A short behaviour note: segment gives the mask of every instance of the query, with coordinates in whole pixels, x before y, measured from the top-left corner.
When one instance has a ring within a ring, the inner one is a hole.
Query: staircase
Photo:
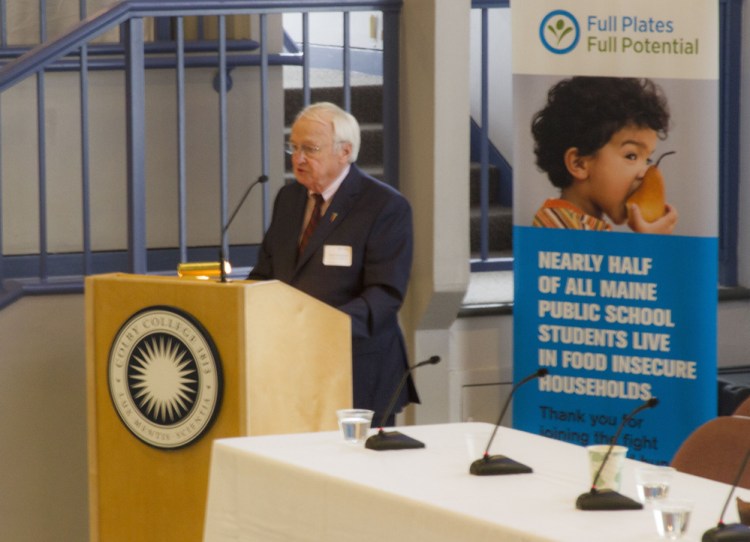
[[[361,131],[361,148],[357,162],[358,166],[369,174],[377,178],[382,178],[382,165],[383,141],[381,125],[382,111],[382,87],[370,84],[352,86],[351,103],[351,111],[360,123]],[[488,217],[489,257],[512,256],[512,208],[500,204],[500,171],[490,164],[489,175],[489,212]],[[470,248],[472,260],[480,257],[480,238],[481,220],[480,197],[480,165],[473,162],[470,166]],[[285,123],[287,135],[296,115],[303,106],[303,89],[289,88],[285,90]],[[311,102],[328,101],[343,106],[343,89],[339,87],[312,87],[311,92]],[[290,163],[287,159],[287,180],[292,180]]]

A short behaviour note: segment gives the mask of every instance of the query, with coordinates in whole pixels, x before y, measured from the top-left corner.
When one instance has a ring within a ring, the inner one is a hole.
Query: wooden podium
[[[347,315],[281,282],[238,281],[225,283],[168,277],[113,274],[88,277],[85,286],[86,326],[90,536],[91,541],[190,542],[202,540],[212,440],[219,438],[337,429],[335,410],[352,406],[350,321]]]

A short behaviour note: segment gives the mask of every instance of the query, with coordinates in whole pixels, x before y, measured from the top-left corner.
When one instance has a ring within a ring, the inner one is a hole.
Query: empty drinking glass
[[[658,534],[662,539],[671,540],[676,540],[682,537],[688,528],[689,520],[693,505],[691,501],[666,499],[652,501],[652,508]]]
[[[669,491],[670,485],[675,469],[667,466],[661,466],[650,465],[637,468],[635,473],[637,493],[640,501],[645,504],[657,500],[667,498]]]
[[[338,423],[345,441],[349,443],[358,444],[364,443],[367,438],[374,412],[372,410],[360,409],[342,409],[337,411]]]

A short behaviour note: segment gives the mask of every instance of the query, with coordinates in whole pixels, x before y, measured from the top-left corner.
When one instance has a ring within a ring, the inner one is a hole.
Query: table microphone
[[[383,427],[395,407],[396,402],[404,386],[411,371],[425,365],[433,365],[439,363],[441,359],[439,356],[435,355],[428,359],[408,368],[404,373],[399,385],[391,398],[390,402],[381,419],[379,428],[377,433],[368,438],[365,443],[366,448],[379,451],[404,449],[425,448],[424,443],[396,431],[384,432]]]
[[[596,485],[618,439],[627,422],[631,420],[638,413],[646,409],[655,407],[659,401],[656,397],[652,397],[635,409],[623,419],[616,433],[610,442],[610,445],[593,479],[590,491],[579,496],[576,502],[576,508],[583,510],[634,510],[643,508],[642,504],[613,490],[598,490]]]
[[[742,523],[724,524],[723,519],[729,503],[733,494],[741,479],[750,456],[750,451],[748,451],[745,456],[740,468],[734,481],[728,497],[721,512],[719,521],[717,526],[706,531],[702,537],[702,542],[733,542],[750,541],[750,528]]]
[[[476,475],[502,475],[509,474],[530,473],[534,471],[531,468],[502,455],[489,456],[489,450],[499,427],[510,404],[512,397],[517,389],[531,380],[545,376],[549,373],[548,369],[542,368],[518,382],[511,390],[502,409],[492,434],[487,445],[482,458],[475,460],[470,467],[470,473]]]
[[[227,222],[221,230],[221,234],[219,254],[220,272],[220,282],[224,283],[227,282],[225,263],[224,245],[227,231],[232,222],[244,203],[253,188],[258,184],[266,183],[269,179],[266,175],[260,175],[255,181],[250,184],[234,211]]]

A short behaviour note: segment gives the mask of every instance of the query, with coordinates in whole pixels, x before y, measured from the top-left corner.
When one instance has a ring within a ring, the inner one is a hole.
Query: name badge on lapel
[[[344,245],[324,245],[323,265],[329,266],[352,267],[352,247]]]

